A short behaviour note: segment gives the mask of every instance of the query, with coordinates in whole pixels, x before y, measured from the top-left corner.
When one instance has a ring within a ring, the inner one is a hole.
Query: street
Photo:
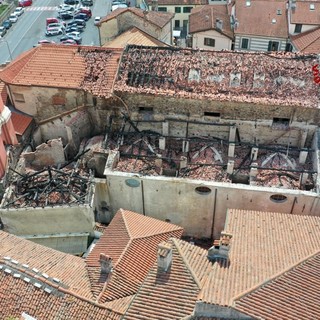
[[[46,37],[45,32],[46,24],[45,20],[49,17],[57,17],[58,6],[63,3],[63,0],[34,0],[33,5],[24,9],[24,13],[20,16],[17,22],[12,25],[3,39],[0,39],[0,64],[14,59],[22,53],[36,45],[39,40],[45,39],[59,43],[60,36]],[[99,36],[97,27],[94,24],[94,17],[97,16],[104,17],[107,13],[111,11],[111,0],[96,0],[90,8],[92,11],[92,18],[87,21],[85,31],[81,34],[82,38],[82,45],[95,45],[99,46]],[[66,22],[70,22],[68,19]]]

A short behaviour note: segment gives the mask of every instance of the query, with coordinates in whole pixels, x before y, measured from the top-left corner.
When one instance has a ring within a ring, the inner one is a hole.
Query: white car
[[[16,16],[21,16],[24,12],[24,8],[22,7],[17,7],[14,12],[14,14],[18,15]]]
[[[61,29],[63,28],[56,27],[52,27],[54,28],[47,28],[47,31],[45,33],[46,36],[50,36],[61,35],[65,32]]]
[[[18,21],[18,17],[15,13],[11,13],[13,14],[10,14],[9,19],[10,22],[12,23],[16,23]]]
[[[76,37],[76,38],[80,38],[81,37],[80,32],[74,31],[71,32],[66,34],[69,36]]]
[[[65,30],[65,26],[61,23],[52,23],[47,26],[47,30],[51,28],[60,28],[64,31]]]
[[[120,3],[114,2],[112,6],[111,11],[113,11],[119,8],[127,8],[128,6],[128,5],[124,3]]]
[[[96,18],[95,16],[94,23],[95,25],[99,24],[100,20],[101,22],[101,17],[97,16]]]

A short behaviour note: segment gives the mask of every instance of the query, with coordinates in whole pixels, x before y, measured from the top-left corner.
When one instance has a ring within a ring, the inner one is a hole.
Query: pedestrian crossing
[[[31,6],[26,8],[23,10],[28,11],[57,11],[58,9],[58,7],[54,6],[56,7],[50,6],[44,6],[38,7],[32,6],[31,8]]]

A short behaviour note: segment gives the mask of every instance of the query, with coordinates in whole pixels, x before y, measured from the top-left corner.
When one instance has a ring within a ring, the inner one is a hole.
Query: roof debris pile
[[[14,181],[6,198],[6,195],[2,204],[2,208],[14,208],[37,207],[41,207],[66,204],[67,205],[75,205],[84,204],[88,202],[90,191],[90,186],[92,182],[92,178],[85,170],[79,169],[76,164],[73,168],[69,168],[57,169],[52,167],[48,167],[39,171],[20,176],[19,178]]]
[[[175,97],[205,99],[210,98],[215,100],[226,101],[249,102],[265,104],[296,105],[311,107],[317,107],[319,99],[318,86],[312,81],[312,66],[318,63],[316,55],[307,55],[288,53],[251,53],[220,51],[206,51],[153,47],[142,47],[128,46],[121,61],[118,80],[115,85],[116,91],[124,91],[128,92],[170,95]]]
[[[309,190],[314,189],[316,173],[313,169],[312,158],[313,149],[306,149],[307,154],[305,163],[299,163],[300,150],[296,148],[276,145],[255,145],[243,142],[236,142],[233,156],[229,156],[229,141],[215,137],[191,137],[185,138],[172,136],[168,137],[162,136],[157,132],[149,130],[139,130],[139,122],[133,123],[129,117],[124,116],[122,125],[120,130],[108,130],[105,140],[105,148],[111,150],[119,150],[120,158],[115,167],[116,171],[136,173],[143,175],[156,176],[160,175],[209,181],[241,183],[245,183],[259,186]],[[252,153],[255,148],[257,153],[256,160]],[[256,169],[256,173],[251,172]]]

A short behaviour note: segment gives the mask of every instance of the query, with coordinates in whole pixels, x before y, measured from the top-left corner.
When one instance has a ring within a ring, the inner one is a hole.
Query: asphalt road
[[[59,36],[49,37],[45,37],[46,18],[51,17],[57,17],[58,6],[63,3],[63,0],[34,0],[32,6],[25,8],[25,12],[21,15],[16,23],[14,23],[5,36],[0,41],[0,64],[15,58],[24,52],[36,45],[39,40],[45,39],[52,40],[59,43]],[[81,34],[82,38],[82,45],[95,45],[99,46],[99,38],[98,29],[94,24],[94,17],[97,16],[104,17],[111,9],[111,0],[94,0],[94,5],[90,7],[92,11],[92,18],[87,21],[85,31]],[[72,20],[66,20],[67,23]]]

